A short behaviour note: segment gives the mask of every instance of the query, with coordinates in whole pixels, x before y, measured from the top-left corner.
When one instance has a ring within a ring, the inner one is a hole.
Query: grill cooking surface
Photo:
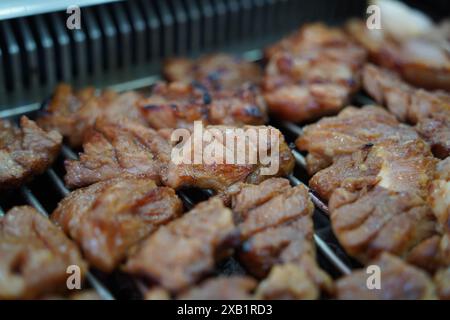
[[[250,61],[261,61],[263,54],[260,49],[288,34],[292,30],[309,21],[323,21],[329,24],[338,24],[353,16],[359,16],[364,10],[364,1],[347,1],[345,7],[340,1],[318,0],[311,2],[302,2],[295,0],[138,0],[116,2],[82,8],[82,29],[71,33],[65,27],[66,12],[52,12],[0,21],[0,118],[18,119],[23,114],[35,119],[39,110],[46,107],[46,99],[57,83],[62,81],[72,83],[76,88],[91,85],[97,88],[111,87],[117,91],[136,90],[148,91],[150,86],[162,77],[158,73],[163,58],[174,56],[194,57],[209,52],[230,52],[241,56]],[[3,192],[0,196],[0,217],[14,206],[28,204],[45,216],[54,211],[59,201],[69,193],[62,179],[65,173],[64,160],[78,158],[78,151],[64,144],[61,153],[51,168],[17,190]],[[314,216],[314,237],[319,265],[334,278],[349,274],[361,265],[346,254],[337,241],[332,231],[327,206],[318,196],[308,189],[315,207]],[[92,287],[102,299],[138,299],[143,297],[147,285],[137,278],[116,270],[109,275],[91,267],[84,286]],[[301,184],[307,186],[309,176],[306,170],[306,161],[302,153],[295,149],[294,141],[302,132],[302,126],[272,118],[268,124],[281,130],[291,148],[296,161],[294,173],[287,177],[293,186]],[[176,192],[187,210],[212,196],[212,191],[186,188]],[[243,275],[246,270],[232,257],[220,263],[213,272],[217,275]],[[359,106],[376,103],[362,92],[355,95],[351,105]]]
[[[63,145],[60,157],[46,173],[36,178],[27,185],[20,188],[20,192],[8,192],[0,197],[0,214],[16,205],[29,204],[36,208],[39,212],[46,216],[55,209],[58,202],[69,193],[62,179],[64,172],[63,160],[68,159],[77,159],[77,152],[66,145]],[[353,268],[361,266],[345,254],[332,234],[327,205],[322,202],[311,190],[311,196],[316,209],[314,213],[314,239],[318,252],[318,263],[333,277],[349,274]],[[87,282],[103,299],[126,298],[140,298],[144,285],[130,276],[117,271],[109,276],[91,268],[90,272],[87,277]],[[296,167],[293,174],[288,177],[292,185],[302,184],[307,185],[308,176],[306,172],[304,156],[296,150],[293,143],[296,137],[302,132],[302,128],[294,123],[279,121],[273,119],[269,124],[281,130],[290,144],[296,161]],[[208,190],[182,190],[178,194],[187,209],[211,196],[212,192]],[[234,258],[229,258],[218,266],[216,270],[216,274],[243,274],[244,270]],[[373,101],[362,93],[357,93],[352,105],[360,105],[373,103]],[[253,51],[248,55],[256,57],[261,56],[261,52]],[[32,118],[36,116],[34,112],[25,114]],[[159,78],[156,74],[154,80]]]

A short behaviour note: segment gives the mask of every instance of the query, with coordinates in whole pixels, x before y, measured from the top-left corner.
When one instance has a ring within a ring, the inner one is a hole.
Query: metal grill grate
[[[211,51],[223,51],[241,54],[250,61],[262,58],[261,48],[305,22],[320,20],[331,24],[338,23],[363,12],[364,1],[348,0],[344,6],[340,1],[320,0],[308,2],[289,0],[127,0],[82,8],[82,30],[70,31],[65,27],[66,14],[62,11],[52,12],[0,21],[0,118],[26,114],[32,116],[59,81],[65,81],[77,86],[93,85],[100,88],[110,86],[119,91],[140,88],[150,85],[158,79],[158,70],[161,59],[173,55],[195,56]],[[0,197],[0,202],[5,210],[15,204],[29,203],[46,215],[57,202],[69,192],[62,181],[60,169],[56,163],[47,173],[21,189],[13,203],[7,203]],[[348,274],[353,262],[340,249],[331,232],[327,206],[311,193],[316,208],[315,219],[319,221],[315,226],[314,240],[328,272],[334,274]],[[105,300],[117,297],[117,292],[107,290],[115,285],[104,286],[91,272],[87,279]],[[283,133],[301,134],[301,128],[291,123],[280,123]],[[179,192],[180,197],[188,208],[196,204],[187,193]],[[293,185],[302,184],[306,177],[297,174],[288,177]],[[76,158],[76,154],[65,145],[61,151],[64,158]],[[304,157],[298,152],[293,150],[299,168],[305,168]],[[40,192],[47,187],[58,192],[50,195]],[[205,198],[212,195],[205,189]],[[5,213],[0,206],[0,216]]]
[[[352,259],[345,255],[335,239],[330,235],[331,231],[329,219],[329,214],[327,206],[311,191],[309,191],[316,209],[315,218],[322,218],[322,222],[320,226],[315,225],[315,229],[314,240],[320,254],[326,261],[328,266],[327,271],[335,275],[344,274],[349,274],[354,265]],[[65,196],[69,193],[56,169],[51,168],[47,170],[46,175],[54,188],[58,191],[59,196],[55,197],[55,203]],[[31,190],[31,188],[25,186],[20,189],[22,197],[27,203],[33,206],[44,215],[48,215],[46,210],[36,195]],[[113,294],[107,290],[105,286],[90,273],[88,279],[90,285],[98,291],[102,298],[109,299],[113,299]],[[278,126],[286,136],[290,134],[296,136],[302,133],[302,128],[294,123],[286,122],[282,122]],[[306,169],[304,156],[294,148],[292,151],[296,160],[297,169],[304,170]],[[78,159],[76,154],[69,146],[63,145],[61,153],[64,159]],[[195,201],[190,196],[181,190],[178,194],[188,209],[195,205]],[[373,101],[360,92],[353,101],[355,105],[371,104]],[[298,178],[297,175],[289,175],[289,179],[292,185],[303,184],[309,189],[303,178]],[[211,191],[207,190],[203,190],[205,197],[209,197],[213,195]],[[252,54],[247,54],[247,56],[257,57],[261,55],[252,51]],[[143,289],[143,284],[137,282],[136,287]],[[40,185],[40,180],[44,177],[38,177],[36,183]],[[0,215],[3,213],[0,206]]]

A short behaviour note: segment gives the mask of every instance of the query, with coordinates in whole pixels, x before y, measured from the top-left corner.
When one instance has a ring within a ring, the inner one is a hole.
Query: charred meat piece
[[[300,268],[310,280],[316,288],[314,292],[319,292],[319,288],[329,291],[333,289],[330,278],[318,267],[315,258],[315,250],[313,242],[313,228],[312,215],[314,207],[304,186],[290,187],[288,179],[272,178],[257,185],[241,185],[239,192],[233,195],[232,202],[232,207],[241,235],[242,245],[238,253],[239,260],[251,274],[259,278],[263,278],[271,272],[275,274],[268,276],[277,278],[278,269],[285,269],[284,264],[293,264]],[[295,275],[298,271],[292,271]],[[285,267],[290,270],[293,268]]]
[[[267,54],[270,58],[266,68],[263,83],[264,96],[272,113],[283,119],[298,122],[313,120],[323,116],[337,113],[343,106],[347,104],[351,95],[359,89],[360,83],[360,70],[365,60],[365,51],[353,43],[341,30],[327,27],[321,24],[311,24],[303,27],[298,31],[267,50]]]
[[[343,188],[335,190],[329,202],[333,230],[340,243],[348,254],[363,262],[369,261],[382,252],[387,251],[396,255],[405,257],[420,243],[436,234],[436,220],[428,204],[415,191],[393,191],[380,186],[376,186],[368,191],[349,191]]]
[[[404,37],[396,39],[383,30],[371,30],[366,27],[365,21],[353,20],[347,24],[346,28],[356,41],[368,51],[370,60],[378,65],[390,69],[399,73],[405,80],[414,85],[430,89],[441,89],[450,91],[450,59],[448,53],[445,48],[449,44],[424,34],[410,37]]]
[[[347,108],[335,117],[323,119],[316,124],[307,127],[303,135],[297,141],[298,146],[314,154],[313,161],[321,161],[323,169],[317,172],[310,180],[310,186],[322,198],[329,201],[332,226],[335,234],[347,253],[363,262],[374,258],[384,250],[406,258],[416,246],[436,234],[436,221],[426,200],[434,174],[436,161],[427,145],[411,127],[399,123],[393,115],[378,107],[367,106],[361,109]],[[312,168],[321,168],[313,163]]]
[[[232,212],[224,206],[221,200],[216,197],[200,204],[180,218],[160,228],[143,242],[137,252],[130,257],[125,267],[125,271],[132,274],[143,276],[174,293],[184,290],[198,281],[202,277],[212,271],[217,260],[223,258],[229,254],[229,249],[234,246],[237,239],[237,231],[233,222]]]
[[[249,300],[253,298],[252,291],[256,288],[257,284],[255,280],[249,277],[239,276],[217,276],[219,277],[208,279],[178,296],[178,299],[185,300]]]
[[[209,126],[204,129],[210,135],[211,139],[206,139],[208,135],[198,136],[194,130],[193,138],[181,142],[177,145],[176,155],[180,154],[178,161],[171,161],[167,170],[168,174],[164,183],[173,188],[177,189],[183,186],[190,186],[215,190],[226,198],[226,194],[237,182],[245,182],[255,184],[274,176],[284,176],[292,172],[294,165],[294,158],[280,131],[270,126],[247,126],[240,128],[225,126]],[[195,161],[200,158],[200,162]]]
[[[366,106],[362,108],[348,107],[341,111],[337,116],[324,118],[319,121],[304,128],[304,133],[297,139],[296,144],[299,149],[304,151],[308,151],[307,162],[308,171],[311,175],[331,165],[335,159],[343,155],[349,155],[362,149],[369,149],[381,142],[401,144],[420,139],[418,135],[411,127],[405,125],[401,125],[392,114],[380,107],[374,106]]]
[[[77,247],[66,237],[62,231],[31,207],[25,206],[12,208],[5,216],[0,217],[0,299],[31,299],[41,297],[48,294],[58,293],[66,291],[67,269],[70,265],[76,265],[80,268],[82,277],[86,275],[87,268],[86,264],[82,259]]]
[[[51,165],[57,156],[60,150],[62,139],[61,135],[55,131],[46,132],[37,126],[36,123],[24,116],[20,120],[20,128],[8,121],[0,120],[0,190],[19,187],[22,184],[29,180],[32,176],[41,174]]]
[[[260,81],[262,73],[259,66],[251,62],[245,61],[237,57],[225,54],[212,54],[200,58],[196,60],[192,60],[184,58],[175,58],[169,59],[165,62],[163,70],[164,75],[168,81],[180,81],[189,83],[194,81],[198,82],[211,89],[216,90],[233,90],[238,89],[242,85],[247,83],[258,84]]]
[[[94,124],[97,118],[115,120],[121,117],[127,117],[137,121],[142,121],[139,111],[135,104],[141,97],[141,95],[132,91],[120,94],[108,89],[97,94],[95,89],[91,87],[76,91],[69,85],[62,84],[57,87],[52,98],[43,113],[41,117],[37,120],[39,125],[48,130],[56,130],[62,134],[68,141],[71,146],[76,147],[80,146],[83,142],[85,135]]]
[[[68,187],[73,188],[86,186],[96,182],[102,181],[117,177],[129,175],[145,177],[153,179],[159,184],[162,172],[170,158],[170,146],[165,138],[152,129],[145,127],[140,124],[124,118],[116,122],[110,122],[107,120],[99,119],[83,145],[84,152],[80,156],[80,160],[66,160],[65,165],[67,173],[66,172],[65,181]]]
[[[379,68],[373,65],[366,65],[363,72],[363,82],[365,90],[379,103],[385,105],[391,112],[395,114],[400,121],[405,121],[410,123],[416,125],[416,129],[421,135],[431,146],[435,156],[443,159],[450,155],[450,93],[443,91],[428,91],[410,86],[404,82],[395,74],[385,69]]]
[[[88,187],[80,189],[74,191],[61,201],[51,217],[56,222],[61,225],[65,232],[79,244],[84,254],[91,264],[103,271],[110,272],[124,259],[128,251],[160,226],[178,217],[182,212],[182,204],[172,189],[165,187],[157,187],[153,180],[145,178],[130,177],[126,178],[117,178],[106,181],[99,182]]]
[[[368,275],[365,269],[356,271],[349,275],[342,278],[337,281],[337,298],[345,300],[361,299],[364,300],[422,300],[436,299],[435,287],[432,281],[425,272],[404,262],[400,259],[384,252],[379,258],[369,264],[379,267],[381,274],[381,289],[369,289],[367,286]]]
[[[215,92],[200,84],[193,84],[178,82],[171,83],[159,83],[154,87],[151,95],[138,101],[138,106],[141,112],[150,126],[156,129],[171,128],[193,128],[193,121],[202,121],[204,125],[217,124],[241,126],[245,124],[257,125],[264,124],[267,120],[267,114],[265,102],[255,86],[243,86],[237,90]]]

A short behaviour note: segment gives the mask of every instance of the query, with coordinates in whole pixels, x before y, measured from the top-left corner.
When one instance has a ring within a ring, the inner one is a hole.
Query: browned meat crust
[[[181,81],[190,83],[194,81],[198,82],[211,89],[216,90],[233,90],[237,89],[242,85],[247,83],[258,84],[261,78],[261,70],[258,65],[241,59],[237,57],[225,54],[213,54],[201,57],[196,60],[192,60],[184,58],[175,58],[169,59],[164,63],[163,73],[167,80],[172,81]]]
[[[341,245],[345,248],[346,252],[364,262],[374,258],[382,252],[387,251],[399,256],[406,257],[414,247],[436,234],[436,223],[434,215],[425,201],[413,191],[406,191],[398,192],[378,186],[366,192],[353,192],[342,189],[335,190],[330,200],[329,205],[333,230]]]
[[[257,287],[257,283],[253,278],[242,276],[218,276],[218,277],[209,279],[178,296],[178,299],[185,300],[248,300],[252,299],[252,291]]]
[[[182,211],[182,204],[172,189],[165,187],[157,187],[152,180],[144,178],[129,177],[127,178],[118,178],[97,183],[85,188],[74,191],[61,201],[52,215],[52,219],[63,227],[64,231],[79,244],[90,263],[102,271],[111,272],[124,258],[130,249],[155,230],[161,225],[166,223],[179,216]]]
[[[376,185],[386,188],[393,191],[405,191],[412,190],[425,198],[428,193],[428,187],[431,181],[435,168],[436,160],[432,155],[427,144],[419,139],[399,144],[391,140],[365,146],[353,153],[336,158],[332,165],[316,173],[310,180],[309,185],[323,200],[328,200],[337,188],[342,187],[350,191],[368,189]]]
[[[302,135],[297,139],[296,144],[299,149],[304,151],[308,151],[307,162],[308,171],[311,175],[322,169],[331,165],[334,160],[343,155],[350,155],[358,151],[366,149],[370,150],[371,147],[380,143],[393,143],[401,145],[415,140],[419,140],[418,134],[411,127],[399,124],[395,117],[381,107],[373,106],[366,106],[362,108],[348,107],[341,111],[337,116],[324,118],[314,124],[305,127]]]
[[[154,87],[151,95],[138,101],[138,106],[141,112],[150,126],[156,129],[171,128],[192,128],[194,121],[202,121],[204,125],[217,125],[217,124],[241,126],[245,124],[257,125],[264,124],[267,120],[267,114],[265,102],[258,90],[255,86],[249,85],[244,86],[232,91],[210,91],[207,87],[200,84],[194,84],[178,82],[171,83],[159,83]]]
[[[167,177],[164,183],[173,188],[177,189],[183,186],[191,186],[208,189],[212,189],[220,193],[226,198],[225,193],[235,184],[239,182],[244,182],[256,184],[273,176],[286,176],[292,172],[295,162],[293,156],[280,131],[270,126],[244,126],[242,132],[244,133],[250,130],[265,129],[278,143],[278,150],[275,150],[271,147],[277,145],[268,143],[267,148],[262,146],[249,135],[245,141],[248,142],[247,148],[251,145],[256,146],[259,153],[264,148],[268,151],[268,155],[272,155],[279,164],[277,170],[272,174],[262,174],[262,168],[266,168],[271,165],[262,163],[261,158],[256,159],[255,163],[235,164],[230,164],[225,161],[220,162],[213,159],[212,163],[192,164],[177,164],[173,162],[169,164]],[[220,126],[210,126],[205,128],[208,130],[213,129],[221,134],[215,140],[222,144],[224,156],[228,147],[225,141],[230,141],[235,132],[228,129],[234,129],[234,127]],[[279,152],[276,159],[274,151]],[[195,152],[195,147],[194,145],[191,152]],[[240,147],[235,143],[236,149]],[[190,143],[196,143],[193,139]],[[205,150],[207,145],[204,140],[205,146]]]
[[[141,176],[152,179],[159,183],[161,179],[162,172],[166,164],[170,159],[170,147],[165,139],[152,129],[145,127],[140,124],[124,118],[116,122],[110,122],[106,120],[99,119],[83,145],[84,151],[80,156],[80,160],[66,160],[65,165],[67,173],[65,177],[65,181],[68,187],[72,188],[86,186],[96,182],[102,181],[121,176],[131,175],[136,176]]]
[[[237,231],[234,224],[231,211],[223,206],[222,201],[216,197],[200,204],[180,218],[160,228],[142,243],[138,251],[130,257],[125,267],[126,272],[143,276],[174,293],[184,290],[198,281],[203,276],[211,272],[217,260],[226,256],[229,252],[229,248],[233,247],[237,239]]]
[[[359,44],[366,48],[369,53],[370,60],[377,64],[397,72],[407,81],[412,84],[429,89],[442,89],[450,91],[450,59],[444,47],[434,39],[423,37],[409,38],[402,41],[397,41],[385,34],[380,30],[371,30],[366,27],[366,22],[359,20],[351,20],[346,27],[347,30]]]
[[[283,119],[297,122],[313,120],[326,115],[334,114],[346,105],[351,95],[359,89],[360,83],[360,70],[365,60],[365,51],[353,43],[340,29],[327,27],[321,24],[310,24],[303,27],[293,34],[265,51],[269,59],[263,83],[264,96],[272,113]]]
[[[436,299],[436,295],[435,288],[432,281],[426,273],[419,269],[407,264],[398,258],[384,252],[379,258],[371,262],[370,265],[379,266],[381,274],[381,289],[368,289],[367,284],[368,275],[365,269],[361,270],[355,271],[350,275],[342,278],[337,281],[337,298],[345,300],[354,300],[358,299],[365,300],[423,300]]]
[[[0,299],[31,299],[54,293],[66,291],[66,282],[68,275],[65,270],[71,265],[77,265],[81,270],[81,276],[85,277],[87,265],[82,259],[77,247],[66,237],[62,231],[31,207],[25,206],[12,208],[5,216],[0,217]]]
[[[97,118],[115,120],[121,117],[128,117],[137,121],[142,121],[139,111],[135,104],[142,97],[138,93],[131,91],[121,94],[108,90],[103,91],[97,94],[94,88],[90,87],[76,91],[69,85],[61,84],[56,88],[52,98],[41,116],[37,121],[39,125],[48,130],[56,130],[62,134],[68,141],[71,146],[76,147],[80,146],[83,142],[85,135],[94,124]]]
[[[395,74],[385,69],[379,68],[373,65],[366,65],[363,71],[363,84],[365,89],[378,103],[383,104],[401,121],[405,121],[416,125],[416,129],[421,135],[430,145],[435,156],[443,159],[450,155],[450,94],[443,91],[429,91],[412,87],[404,82]]]
[[[317,265],[313,238],[313,229],[312,214],[314,207],[304,186],[289,187],[289,180],[278,178],[272,178],[257,185],[242,185],[240,191],[233,196],[232,207],[241,235],[243,243],[238,255],[239,259],[249,272],[261,279],[269,274],[269,277],[258,291],[260,296],[266,298],[273,298],[277,295],[296,298],[318,298],[321,289],[332,291],[332,283],[330,279]],[[308,278],[308,282],[297,285],[300,287],[285,287],[288,283],[281,279],[279,273],[286,268],[287,273],[295,277]],[[309,281],[313,287],[309,294],[303,292],[296,294],[296,290],[305,286],[309,288]],[[282,287],[286,288],[282,294]],[[297,267],[301,271],[295,271]]]
[[[24,116],[20,120],[20,128],[16,127],[12,122],[0,120],[0,189],[16,188],[30,179],[32,176],[41,174],[51,165],[57,156],[61,147],[62,137],[58,132],[54,131],[46,132],[37,126],[36,123]]]

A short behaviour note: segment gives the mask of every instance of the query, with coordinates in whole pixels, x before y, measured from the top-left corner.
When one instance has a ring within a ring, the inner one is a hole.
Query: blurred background
[[[120,1],[68,0],[1,0],[0,5],[0,115],[5,116],[37,110],[58,82],[67,82],[78,87],[92,85],[100,88],[110,86],[120,90],[139,88],[153,83],[163,58],[176,55],[196,56],[202,53],[221,50],[245,55],[251,59],[258,59],[261,48],[305,22],[321,20],[329,24],[339,24],[351,17],[364,17],[367,3],[359,0],[316,0],[312,1],[290,0],[126,0]],[[449,11],[449,0],[420,1],[407,0],[406,3],[423,11],[436,20],[444,18]],[[70,15],[66,11],[71,4],[81,6],[81,29],[70,30],[65,24]]]

